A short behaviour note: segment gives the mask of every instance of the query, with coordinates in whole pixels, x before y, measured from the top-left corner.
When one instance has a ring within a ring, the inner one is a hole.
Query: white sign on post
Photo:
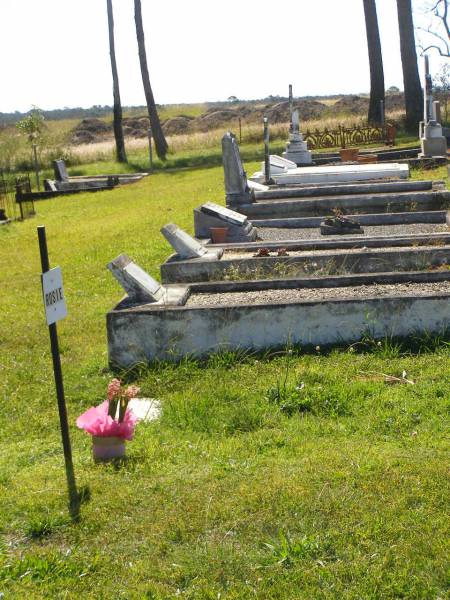
[[[50,325],[66,317],[67,315],[67,310],[63,288],[61,268],[60,267],[56,267],[41,275],[42,279],[43,298],[45,311],[46,313],[47,324]]]

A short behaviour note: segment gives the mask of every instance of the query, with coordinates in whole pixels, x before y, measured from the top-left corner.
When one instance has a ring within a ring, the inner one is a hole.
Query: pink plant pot
[[[118,458],[124,458],[126,451],[125,440],[118,437],[102,437],[92,436],[92,449],[94,462],[104,462]]]

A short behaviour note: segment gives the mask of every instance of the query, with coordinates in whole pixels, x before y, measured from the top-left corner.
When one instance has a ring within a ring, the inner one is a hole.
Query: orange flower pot
[[[225,243],[229,229],[228,227],[212,227],[214,228],[210,228],[211,237],[214,244],[218,244]]]

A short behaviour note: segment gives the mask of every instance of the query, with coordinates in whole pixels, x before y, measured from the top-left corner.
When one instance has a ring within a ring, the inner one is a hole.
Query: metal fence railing
[[[34,203],[32,199],[26,198],[27,194],[31,193],[31,183],[28,175],[18,177],[14,179],[6,178],[3,173],[0,173],[0,220],[22,220],[35,215]]]

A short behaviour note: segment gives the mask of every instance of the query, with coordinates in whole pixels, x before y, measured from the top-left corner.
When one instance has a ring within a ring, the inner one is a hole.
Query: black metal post
[[[271,182],[270,173],[270,165],[269,142],[269,132],[268,117],[265,116],[263,119],[264,127],[264,154],[265,176],[265,184],[269,184]]]
[[[79,514],[80,497],[77,491],[73,464],[69,430],[65,400],[62,372],[59,349],[56,322],[49,326],[49,331],[53,364],[56,391],[64,457],[69,497],[69,510],[71,515],[74,519],[78,518]],[[48,272],[50,268],[49,262],[46,238],[45,226],[38,226],[37,230],[38,234],[42,273]]]
[[[289,104],[290,122],[290,126],[289,130],[291,134],[292,133],[293,127],[292,123],[293,111],[293,91],[292,84],[289,84]]]
[[[238,118],[239,126],[239,144],[243,143],[242,142],[242,126],[241,117]]]

